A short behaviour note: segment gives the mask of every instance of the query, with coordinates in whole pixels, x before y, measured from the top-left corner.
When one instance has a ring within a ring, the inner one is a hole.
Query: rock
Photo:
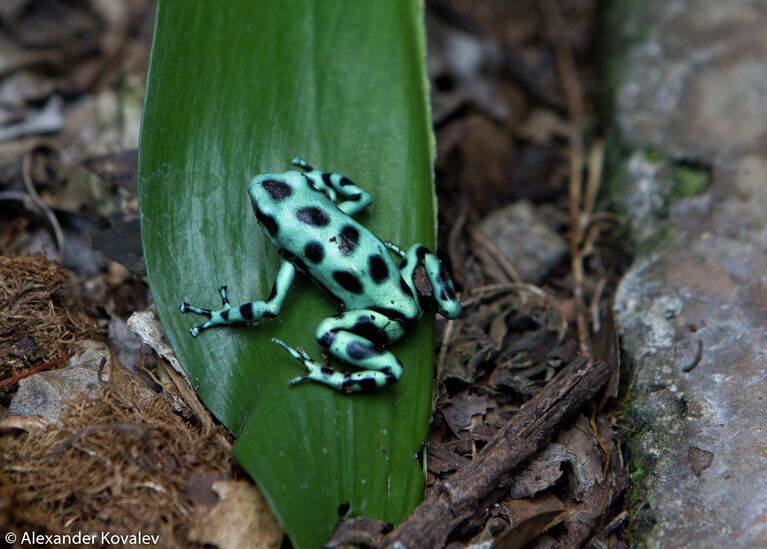
[[[764,32],[764,6],[759,0],[728,2],[716,0],[683,0],[672,3],[653,0],[631,8],[643,12],[629,14],[634,19],[646,20],[643,35],[629,53],[625,63],[625,72],[618,93],[618,123],[624,135],[630,135],[634,144],[662,147],[677,157],[695,157],[706,158],[719,155],[724,150],[750,144],[764,134],[767,117],[767,66],[764,62],[767,51],[767,36]]]
[[[559,234],[549,227],[541,213],[529,201],[521,200],[491,213],[481,223],[479,228],[512,265],[524,281],[539,284],[549,271],[560,262],[568,251],[568,244]]]
[[[638,258],[621,281],[615,297],[615,311],[627,361],[637,369],[630,408],[636,434],[631,442],[632,476],[647,504],[637,518],[639,542],[649,547],[767,547],[767,478],[762,473],[767,465],[767,411],[765,391],[767,380],[767,226],[767,146],[767,34],[767,12],[758,1],[684,0],[670,3],[655,0],[633,6],[632,24],[642,19],[648,26],[628,55],[617,95],[622,144],[631,151],[625,161],[621,188],[613,183],[618,201],[627,210],[634,241],[640,242]],[[687,173],[677,188],[673,168],[703,166],[707,181]]]
[[[18,390],[10,404],[9,415],[14,416],[39,416],[54,424],[66,407],[68,401],[81,398],[97,398],[102,384],[110,380],[114,366],[112,356],[107,346],[101,342],[87,341],[81,344],[81,351],[71,358],[63,369],[37,373],[20,381]]]

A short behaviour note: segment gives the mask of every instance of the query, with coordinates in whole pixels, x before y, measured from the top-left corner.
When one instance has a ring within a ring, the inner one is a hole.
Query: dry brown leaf
[[[221,499],[217,504],[209,508],[202,506],[197,506],[197,515],[189,532],[190,541],[215,544],[222,549],[248,549],[277,548],[281,545],[283,534],[268,506],[254,485],[245,480],[213,482],[212,487]]]
[[[472,417],[477,416],[484,416],[488,409],[496,406],[495,401],[487,396],[471,395],[467,392],[463,392],[451,397],[451,404],[443,409],[442,412],[445,419],[453,432],[458,435],[460,431],[466,428],[470,425]]]
[[[555,495],[548,494],[529,500],[514,500],[504,503],[508,511],[511,522],[511,526],[508,531],[498,538],[494,546],[498,549],[518,549],[561,521],[565,505]]]

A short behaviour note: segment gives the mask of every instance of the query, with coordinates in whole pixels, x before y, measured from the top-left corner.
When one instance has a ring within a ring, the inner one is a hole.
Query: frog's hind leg
[[[222,309],[212,310],[193,306],[186,302],[182,302],[179,308],[180,313],[191,312],[208,318],[207,321],[191,329],[190,333],[195,337],[202,331],[214,326],[246,322],[252,322],[267,318],[275,317],[280,311],[286,295],[294,280],[296,269],[294,264],[284,261],[281,266],[276,278],[270,295],[266,300],[249,302],[233,307],[228,298],[226,285],[219,286],[219,290],[222,300]]]
[[[315,168],[298,156],[291,161],[293,165],[306,171],[305,176],[310,179],[313,185],[319,190],[326,193],[332,200],[336,201],[335,194],[338,193],[347,199],[339,203],[337,207],[349,215],[353,215],[361,211],[373,202],[372,195],[362,189],[348,178],[340,174],[331,172],[323,172]]]
[[[431,298],[440,314],[445,317],[451,319],[457,318],[461,311],[460,301],[456,295],[454,283],[441,262],[428,248],[421,244],[415,244],[405,252],[392,244],[386,243],[387,248],[403,257],[399,266],[401,275],[406,283],[417,296],[418,294],[414,279],[416,269],[423,264],[426,275],[433,292]]]
[[[346,312],[324,320],[317,329],[316,337],[318,342],[337,358],[362,369],[358,372],[344,373],[319,364],[302,351],[291,348],[279,340],[274,341],[282,346],[295,358],[302,362],[308,371],[305,375],[292,379],[289,383],[294,384],[309,380],[325,384],[345,393],[364,391],[383,387],[394,383],[401,378],[403,371],[402,363],[391,353],[379,346],[400,339],[404,334],[404,328],[398,321],[390,319],[381,313],[370,310],[358,310]]]

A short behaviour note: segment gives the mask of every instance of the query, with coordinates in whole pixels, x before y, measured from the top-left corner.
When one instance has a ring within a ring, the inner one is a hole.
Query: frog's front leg
[[[461,310],[460,302],[456,295],[453,281],[441,262],[428,248],[421,244],[416,244],[404,252],[394,244],[386,243],[387,248],[404,258],[399,265],[402,277],[410,288],[414,295],[418,295],[414,278],[416,269],[422,264],[433,291],[431,298],[440,314],[445,317],[451,319],[457,318],[460,314]]]
[[[391,353],[380,346],[400,339],[405,333],[404,327],[399,321],[391,319],[377,311],[364,309],[345,312],[326,319],[320,323],[316,333],[316,340],[338,359],[363,369],[357,372],[344,373],[322,365],[310,358],[305,352],[291,348],[282,341],[274,340],[305,366],[308,371],[305,375],[292,379],[289,383],[294,384],[309,380],[324,384],[346,393],[356,392],[380,388],[394,383],[401,378],[403,371],[402,363]]]
[[[190,333],[196,337],[200,332],[213,326],[231,324],[242,322],[252,322],[267,318],[275,317],[280,311],[286,295],[294,280],[296,269],[292,263],[283,260],[277,275],[269,297],[263,301],[247,302],[233,308],[228,299],[226,285],[222,285],[219,289],[223,305],[221,309],[213,310],[193,306],[183,301],[178,309],[182,313],[190,312],[209,318],[206,322],[191,329]]]
[[[315,188],[327,193],[330,198],[335,202],[335,193],[340,194],[346,198],[345,201],[338,203],[338,208],[349,215],[353,215],[361,211],[373,202],[373,196],[359,187],[349,179],[341,174],[329,172],[323,172],[315,168],[299,157],[295,157],[292,162],[294,166],[302,168],[305,172],[305,176],[310,179]]]

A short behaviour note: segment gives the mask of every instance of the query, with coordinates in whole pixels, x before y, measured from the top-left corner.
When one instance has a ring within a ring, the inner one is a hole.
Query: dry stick
[[[53,230],[57,245],[58,251],[58,262],[63,263],[65,255],[65,248],[66,244],[63,230],[53,210],[43,201],[34,184],[32,173],[32,153],[28,152],[23,156],[22,169],[22,177],[27,191],[33,202],[45,215]]]
[[[0,381],[0,389],[3,389],[17,382],[38,372],[56,367],[62,364],[71,358],[76,353],[69,353],[54,360],[28,369],[20,373]]]
[[[457,269],[457,266],[464,262],[459,251],[459,243],[463,238],[463,232],[468,216],[468,202],[464,201],[461,205],[459,212],[453,225],[449,232],[447,243],[448,254],[451,264],[454,268],[452,273],[454,281],[461,287],[466,288],[466,281],[462,274],[463,269]]]
[[[545,446],[560,426],[586,403],[595,397],[608,380],[610,368],[604,363],[589,363],[585,358],[579,358],[565,368],[535,397],[523,406],[520,410],[470,462],[460,469],[431,496],[424,501],[400,526],[386,537],[382,547],[398,548],[442,547],[453,530],[465,520],[489,505],[487,499],[501,484],[504,476]]]
[[[589,204],[583,204],[583,179],[584,157],[582,131],[584,120],[584,111],[583,98],[572,50],[565,38],[557,38],[555,44],[557,64],[565,94],[570,122],[569,153],[569,190],[570,214],[572,230],[570,236],[571,266],[574,281],[573,294],[576,305],[576,321],[580,351],[587,357],[591,356],[588,334],[588,325],[584,309],[583,290],[584,277],[581,245],[583,241],[584,226],[589,224],[582,212]],[[556,0],[546,0],[542,5],[544,14],[552,23],[559,36],[564,22]],[[586,201],[590,200],[592,196],[587,196]]]
[[[494,243],[479,230],[473,227],[469,227],[469,232],[471,237],[479,247],[485,250],[493,261],[502,269],[505,276],[510,283],[522,283],[522,278],[511,263],[500,251]]]

